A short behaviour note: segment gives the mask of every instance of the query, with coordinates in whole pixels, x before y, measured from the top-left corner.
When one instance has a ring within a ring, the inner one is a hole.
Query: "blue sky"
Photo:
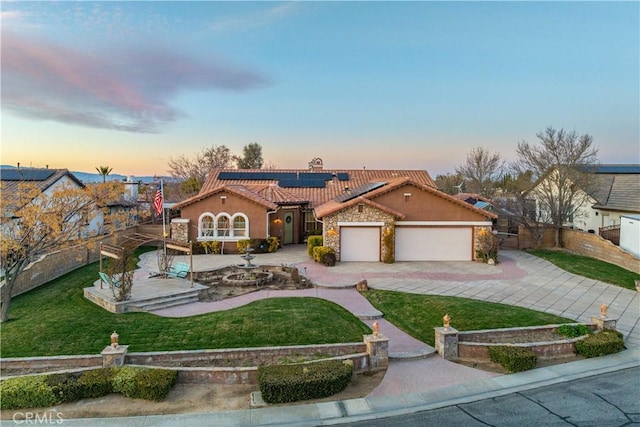
[[[170,157],[191,156],[210,145],[225,145],[238,155],[249,142],[261,143],[266,164],[281,168],[304,168],[313,157],[322,157],[326,168],[426,169],[434,176],[454,171],[472,148],[482,146],[513,161],[518,141],[534,142],[536,133],[549,126],[591,134],[604,163],[640,163],[640,3],[632,2],[201,2],[2,2],[2,163],[90,171],[100,164],[113,167],[113,173],[141,175],[166,174]]]

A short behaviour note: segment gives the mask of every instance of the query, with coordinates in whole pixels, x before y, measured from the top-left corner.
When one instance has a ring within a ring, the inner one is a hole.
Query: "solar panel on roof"
[[[9,181],[43,181],[47,179],[53,175],[57,171],[46,169],[34,169],[24,168],[18,169],[8,168],[4,168],[0,170],[0,176],[2,180]]]
[[[349,174],[347,173],[338,173],[336,174],[339,181],[348,181],[349,179]]]
[[[355,188],[335,198],[335,200],[341,203],[348,201],[365,194],[383,186],[386,185],[386,182],[371,182]]]
[[[322,172],[303,172],[299,174],[299,178],[305,180],[323,180],[325,181],[333,179],[333,175],[332,173]]]

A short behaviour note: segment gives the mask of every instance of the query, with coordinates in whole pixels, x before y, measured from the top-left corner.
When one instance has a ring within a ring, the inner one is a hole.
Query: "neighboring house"
[[[589,183],[589,188],[579,190],[576,197],[579,202],[567,220],[563,225],[592,233],[598,233],[601,228],[619,226],[622,215],[640,213],[640,165],[634,164],[605,164],[590,167],[586,170],[593,175]],[[546,184],[542,178],[529,193],[532,199],[535,199],[536,187]],[[545,217],[538,206],[537,212],[540,217]]]
[[[42,193],[48,197],[56,191],[66,187],[85,188],[85,185],[76,177],[66,169],[53,169],[29,168],[19,167],[17,168],[0,168],[0,178],[2,194],[13,193],[17,192],[20,185],[24,183],[31,183]],[[102,212],[98,211],[92,220],[88,222],[81,218],[77,219],[81,224],[80,234],[79,237],[83,237],[97,233],[101,228],[103,220]],[[14,215],[11,211],[12,207],[7,206],[3,206],[5,210],[4,215]]]
[[[323,234],[325,246],[333,247],[340,261],[380,261],[388,258],[390,250],[397,261],[426,260],[471,260],[475,258],[475,244],[480,228],[491,229],[494,214],[472,206],[438,190],[427,172],[418,170],[323,170],[321,159],[313,159],[310,170],[216,170],[211,173],[199,194],[181,202],[174,207],[181,212],[181,219],[172,223],[173,238],[179,240],[228,242],[224,250],[233,251],[238,240],[251,238],[258,239],[276,235],[284,245],[302,243],[309,234],[317,230]]]
[[[594,168],[595,180],[594,188],[589,191],[589,200],[579,208],[572,225],[582,230],[597,233],[600,228],[611,226],[620,226],[622,215],[635,214],[640,214],[640,165],[636,164],[614,165],[603,164]]]

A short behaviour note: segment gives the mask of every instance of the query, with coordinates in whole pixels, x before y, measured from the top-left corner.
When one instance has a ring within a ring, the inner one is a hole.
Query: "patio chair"
[[[188,274],[190,269],[190,265],[186,263],[181,262],[177,262],[174,266],[171,266],[166,272],[167,275],[174,278],[186,278]]]
[[[103,282],[107,283],[109,286],[118,288],[122,285],[121,280],[119,280],[114,277],[112,277],[103,272],[98,273]]]

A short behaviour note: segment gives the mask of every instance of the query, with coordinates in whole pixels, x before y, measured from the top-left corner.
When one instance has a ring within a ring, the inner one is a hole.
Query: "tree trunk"
[[[554,235],[555,239],[555,246],[556,248],[560,248],[561,247],[560,240],[560,234],[561,228],[556,226]]]
[[[10,284],[8,280],[1,286],[0,295],[1,300],[0,317],[0,323],[4,323],[8,321],[8,314],[11,301],[11,288],[13,287],[13,283]]]

